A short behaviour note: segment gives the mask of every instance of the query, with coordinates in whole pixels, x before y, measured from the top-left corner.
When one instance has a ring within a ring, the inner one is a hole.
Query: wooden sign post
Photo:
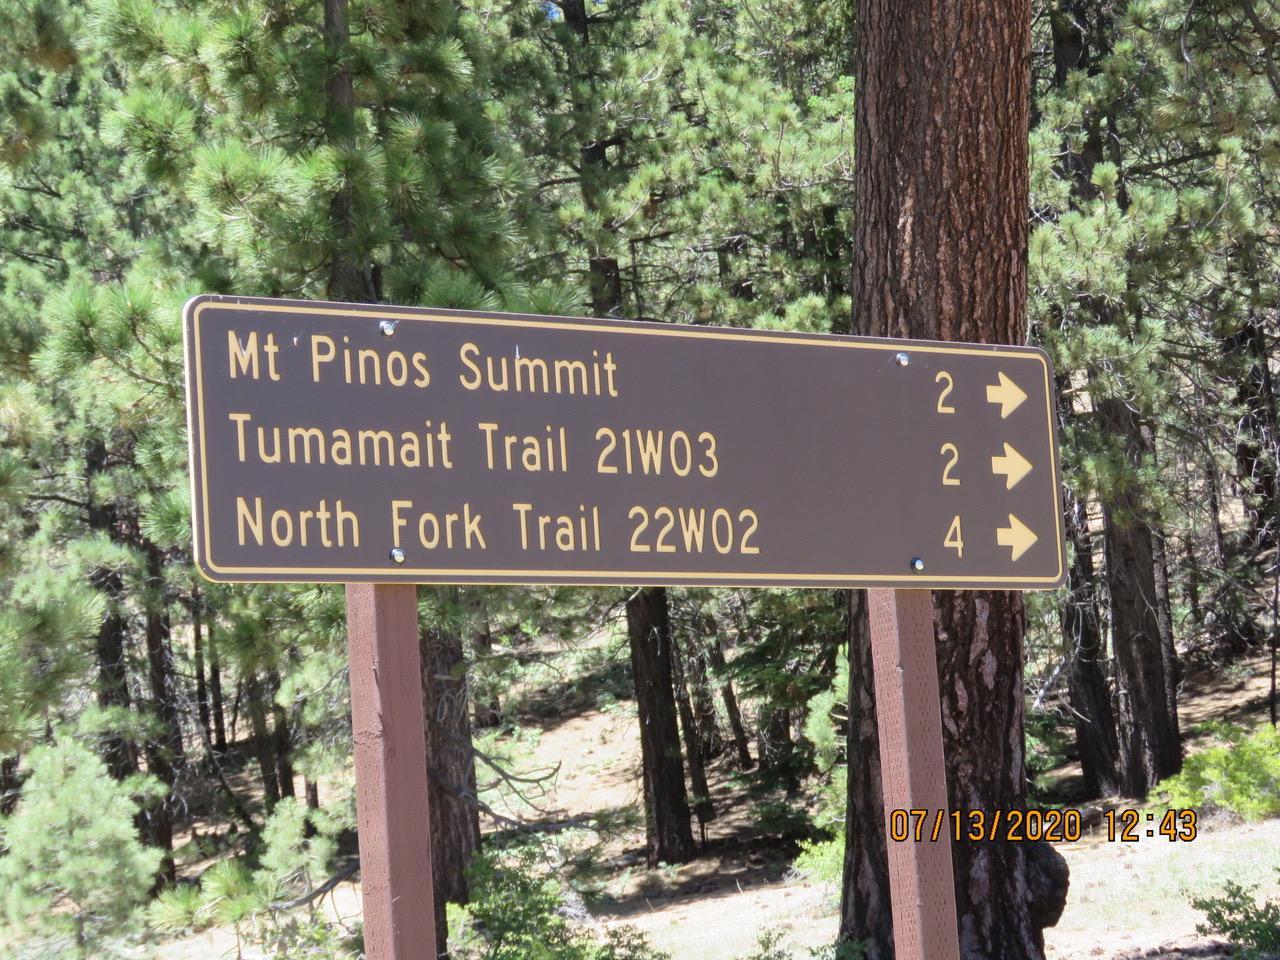
[[[418,615],[416,586],[404,584],[387,585],[358,583],[346,587],[348,640],[365,953],[368,960],[433,960],[437,958]]]
[[[896,960],[959,960],[956,906],[952,867],[950,817],[937,818],[949,807],[940,713],[932,595],[928,590],[870,589],[868,597],[886,836],[891,839],[893,811],[906,811],[912,835],[904,841],[887,840]],[[915,840],[913,811],[924,811],[921,839]]]
[[[1065,576],[1051,370],[1044,352],[1029,348],[249,298],[196,297],[184,312],[195,560],[207,578],[225,582],[346,582],[366,948],[368,960],[429,960],[435,952],[427,783],[415,583],[869,587],[886,813],[923,809],[940,818],[947,805],[929,589],[1053,589]],[[957,953],[948,821],[921,841],[889,844],[898,960],[951,960]]]

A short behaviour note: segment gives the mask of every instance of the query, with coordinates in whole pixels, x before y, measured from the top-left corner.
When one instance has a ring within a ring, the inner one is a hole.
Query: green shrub
[[[220,862],[205,872],[200,881],[201,885],[203,908],[212,915],[217,923],[237,927],[257,913],[266,909],[269,903],[269,892],[254,880],[253,874],[243,859],[232,859]]]
[[[1218,743],[1186,757],[1181,773],[1162,782],[1155,793],[1170,807],[1206,807],[1230,810],[1250,820],[1258,820],[1280,814],[1280,730],[1266,726],[1251,735],[1238,726],[1223,723],[1207,725],[1208,734]]]
[[[536,847],[523,846],[503,852],[483,850],[473,862],[469,872],[472,902],[466,907],[449,906],[450,956],[456,960],[669,960],[668,956],[653,949],[642,934],[632,929],[615,930],[598,939],[587,926],[567,917],[559,883],[544,870]]]
[[[328,874],[337,851],[337,834],[343,822],[325,815],[322,811],[312,811],[295,798],[285,798],[276,804],[262,831],[262,848],[259,858],[259,868],[254,874],[254,882],[269,891],[273,900],[288,900],[300,895],[324,880]]]
[[[328,813],[311,810],[293,798],[278,803],[263,828],[257,858],[240,857],[223,860],[204,872],[198,886],[181,886],[164,892],[147,908],[147,921],[153,932],[174,935],[216,924],[234,927],[237,936],[264,947],[275,960],[322,957],[328,960],[357,956],[360,947],[345,928],[328,922],[314,907],[284,910],[280,904],[304,895],[329,874],[336,851],[336,838],[345,821]]]
[[[842,879],[845,838],[842,831],[832,840],[801,841],[801,852],[793,864],[793,869],[806,880],[839,889]]]
[[[1062,765],[1066,759],[1067,738],[1060,727],[1060,718],[1050,712],[1028,712],[1025,723],[1025,760],[1027,776],[1031,782],[1033,795],[1043,793],[1045,775]]]
[[[213,918],[205,903],[201,887],[184,883],[163,891],[146,909],[147,926],[159,933],[174,936],[197,931],[211,924]]]
[[[750,953],[737,960],[798,960],[802,957],[806,960],[861,960],[865,956],[866,948],[862,943],[844,943],[808,949],[802,955],[796,954],[780,946],[783,936],[779,931],[770,931],[760,935],[756,948]]]
[[[748,812],[754,824],[762,833],[781,836],[794,836],[809,833],[811,829],[811,821],[808,812],[796,802],[783,798],[761,798],[753,803]]]
[[[160,851],[145,847],[139,840],[134,822],[141,796],[154,792],[153,781],[116,782],[100,759],[85,746],[73,740],[62,740],[36,749],[29,756],[30,773],[13,816],[0,822],[0,846],[8,851],[0,860],[0,888],[4,910],[11,922],[59,945],[48,947],[47,956],[98,956],[106,949],[103,943],[126,932],[146,901],[160,862]]]
[[[1237,949],[1240,960],[1275,960],[1280,957],[1280,901],[1269,901],[1259,905],[1255,902],[1254,893],[1257,887],[1249,888],[1229,881],[1222,896],[1192,900],[1192,906],[1206,914],[1206,923],[1197,926],[1197,931],[1203,935],[1222,935]]]

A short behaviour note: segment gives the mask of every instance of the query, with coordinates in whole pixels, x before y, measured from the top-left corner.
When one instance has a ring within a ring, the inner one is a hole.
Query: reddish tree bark
[[[1021,344],[1026,334],[1030,3],[989,0],[860,0],[857,13],[856,191],[853,331],[862,334]],[[950,803],[954,809],[1007,810],[1025,805],[1022,662],[1023,612],[1020,594],[949,592],[934,596]],[[1056,921],[1065,900],[1066,867],[1060,856],[1045,845],[959,843],[954,858],[961,954],[967,960],[1038,960],[1043,957],[1042,928]],[[869,781],[876,736],[873,702],[851,704],[849,830],[841,927],[842,939],[869,940],[873,960],[891,957],[884,857],[879,791],[854,793],[854,778]],[[850,636],[854,670],[870,663],[869,633],[855,624]]]

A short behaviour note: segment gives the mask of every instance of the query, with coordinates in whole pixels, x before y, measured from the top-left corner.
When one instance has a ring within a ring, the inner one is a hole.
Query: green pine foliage
[[[1162,802],[1171,807],[1230,811],[1252,821],[1280,816],[1280,729],[1264,727],[1251,733],[1241,727],[1220,722],[1209,724],[1205,732],[1214,743],[1188,756],[1181,773],[1162,782],[1158,792]]]
[[[359,284],[349,294],[368,300],[491,308],[527,295],[522,279],[512,272],[511,251],[520,239],[520,211],[527,186],[516,160],[495,132],[474,90],[487,53],[473,26],[444,0],[352,4],[345,33],[326,32],[322,8],[310,3],[155,3],[122,0],[98,4],[94,20],[136,87],[110,119],[111,136],[157,180],[177,186],[193,211],[192,233],[221,259],[213,288],[245,293],[323,297],[335,262],[359,264]],[[352,88],[348,105],[335,104],[328,91],[341,76]]]
[[[1191,609],[1195,642],[1222,630],[1250,635],[1276,562],[1246,553],[1248,543],[1214,540],[1221,495],[1214,487],[1243,468],[1233,457],[1248,422],[1242,394],[1226,385],[1244,382],[1255,359],[1232,348],[1232,336],[1275,303],[1275,185],[1280,157],[1274,123],[1280,111],[1273,52],[1245,53],[1256,30],[1274,30],[1274,10],[1255,25],[1228,4],[1188,12],[1183,4],[1146,1],[1090,7],[1077,20],[1092,62],[1056,78],[1050,63],[1039,78],[1036,104],[1039,121],[1032,134],[1031,320],[1035,337],[1050,350],[1081,413],[1062,424],[1068,480],[1079,495],[1121,505],[1126,491],[1140,490],[1141,519],[1186,543],[1195,598],[1218,610],[1208,625],[1201,610]],[[1087,414],[1109,398],[1136,410],[1156,442],[1139,464],[1127,460],[1120,442]],[[1064,7],[1043,20],[1041,42],[1052,45],[1048,32],[1075,16]]]
[[[1221,896],[1196,899],[1191,904],[1206,915],[1204,923],[1197,925],[1197,931],[1204,935],[1224,936],[1237,950],[1236,956],[1244,960],[1269,960],[1280,955],[1280,902],[1268,901],[1258,904],[1255,898],[1255,888],[1247,888],[1237,883],[1228,883]]]
[[[154,792],[154,785],[144,780],[121,784],[110,777],[102,761],[85,746],[70,738],[33,750],[28,758],[30,772],[14,815],[0,822],[0,838],[7,853],[0,861],[0,881],[6,915],[11,922],[35,931],[59,957],[96,956],[98,947],[132,929],[148,897],[161,854],[141,844],[133,824],[141,798]]]
[[[451,954],[462,960],[669,960],[668,955],[654,950],[643,936],[633,930],[612,930],[600,937],[587,925],[567,917],[559,884],[547,875],[540,850],[527,844],[502,852],[485,851],[471,865],[472,901],[467,907],[450,908]]]
[[[0,0],[0,811],[0,883],[9,915],[73,956],[135,931],[140,908],[157,936],[226,925],[282,956],[356,956],[350,936],[308,910],[277,909],[327,879],[354,827],[343,601],[338,588],[206,585],[191,567],[179,308],[195,292],[345,299],[839,333],[852,331],[854,5],[797,0],[477,0],[347,0],[343,25],[303,0]],[[1160,534],[1178,653],[1208,665],[1257,645],[1274,626],[1280,514],[1274,480],[1280,454],[1260,382],[1277,374],[1280,193],[1280,15],[1266,3],[1037,3],[1031,150],[1030,337],[1053,354],[1063,395],[1064,479],[1089,513],[1093,575],[1089,594],[1108,645],[1106,523],[1135,521]],[[828,591],[670,590],[673,631],[686,656],[725,655],[706,671],[698,721],[721,725],[714,790],[741,789],[760,833],[808,834],[796,870],[834,887],[843,872],[848,596]],[[497,765],[537,765],[538,722],[585,706],[617,710],[630,685],[618,590],[470,588],[421,594],[424,617],[466,638],[469,693],[492,714],[474,742]],[[476,863],[472,906],[451,915],[454,954],[467,960],[639,960],[657,954],[629,933],[604,940],[564,915],[568,896],[536,853],[486,851]],[[1229,808],[1251,819],[1280,814],[1275,735],[1223,728],[1163,790],[1169,804]],[[1060,617],[1078,597],[1033,600],[1027,676],[1037,710],[1027,746],[1029,777],[1060,766],[1071,648]],[[162,807],[176,818],[199,814],[225,829],[178,852],[185,876],[150,896],[163,857],[149,820]],[[534,816],[538,793],[482,771],[477,793],[495,809]],[[1209,914],[1217,929],[1262,929],[1270,914],[1233,890]],[[735,689],[755,769],[732,772],[723,686]],[[1116,401],[1139,416],[1145,448],[1135,457],[1097,415]],[[1073,69],[1054,58],[1077,27],[1087,56]],[[324,787],[320,810],[291,794],[290,775]],[[217,678],[227,750],[206,720]],[[609,810],[592,824],[638,822],[639,814]],[[143,785],[138,771],[168,769],[166,786]],[[1101,657],[1108,693],[1116,684],[1110,646]],[[763,941],[757,956],[782,957],[777,938]]]

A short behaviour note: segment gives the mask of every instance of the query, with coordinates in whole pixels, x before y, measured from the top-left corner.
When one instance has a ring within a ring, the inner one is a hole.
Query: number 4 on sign
[[[963,558],[963,553],[964,545],[961,522],[961,517],[957,514],[951,523],[944,541],[944,546],[956,550],[958,558]]]

